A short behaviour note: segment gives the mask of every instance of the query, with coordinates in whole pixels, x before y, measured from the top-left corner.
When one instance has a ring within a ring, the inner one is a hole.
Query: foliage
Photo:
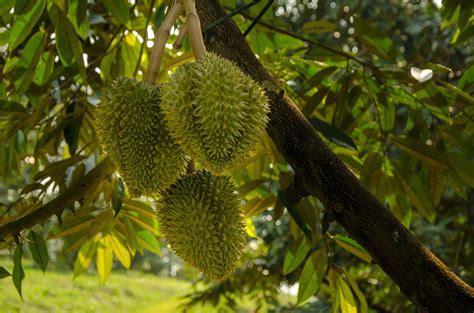
[[[474,123],[473,8],[472,1],[445,1],[440,9],[429,0],[413,1],[281,1],[264,14],[248,35],[248,42],[259,58],[341,159],[395,216],[467,282],[474,282],[473,264],[474,182]],[[101,160],[93,123],[95,109],[105,82],[120,75],[142,79],[149,60],[151,40],[164,15],[166,5],[161,1],[118,1],[54,0],[24,1],[0,1],[0,127],[2,144],[0,148],[0,226],[34,211],[78,182]],[[306,198],[296,205],[285,207],[281,197],[293,178],[293,171],[265,136],[248,160],[231,172],[244,202],[242,208],[247,217],[248,243],[244,257],[234,275],[221,282],[208,282],[196,277],[195,291],[188,296],[188,305],[202,302],[237,307],[239,296],[248,294],[262,311],[323,310],[350,312],[372,309],[405,312],[413,309],[394,284],[377,267],[370,265],[370,256],[337,225],[331,225],[327,234],[321,235],[322,206],[315,198]],[[73,259],[74,276],[80,275],[95,262],[100,279],[105,283],[114,263],[129,268],[136,254],[147,250],[161,255],[160,234],[150,198],[131,199],[117,174],[113,174],[59,214],[16,236],[5,238],[0,248],[11,253],[14,267],[0,269],[0,277],[12,277],[15,287],[25,293],[22,253],[29,250],[35,262],[44,270],[48,264],[44,241],[61,240],[65,243],[61,252]],[[176,65],[193,58],[186,40],[181,51],[167,49],[158,81],[163,82]],[[232,18],[244,32],[267,2],[257,0],[255,5]],[[299,281],[298,303],[282,304],[278,294]],[[227,1],[220,1],[230,12],[243,1]],[[170,43],[178,36],[175,28],[170,36]]]

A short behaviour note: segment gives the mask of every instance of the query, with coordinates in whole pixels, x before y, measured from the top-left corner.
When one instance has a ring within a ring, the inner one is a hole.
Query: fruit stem
[[[162,24],[158,30],[156,36],[149,66],[147,72],[145,76],[145,82],[151,85],[155,84],[156,79],[160,70],[161,62],[164,52],[166,43],[168,39],[171,29],[177,19],[183,10],[183,5],[181,2],[177,2],[168,12]]]
[[[189,24],[188,29],[188,33],[190,41],[195,57],[195,59],[199,59],[205,56],[206,50],[203,39],[199,17],[198,17],[195,5],[195,0],[184,0],[184,5],[186,12],[186,23]]]
[[[183,41],[188,30],[188,22],[186,21],[182,26],[179,31],[179,33],[173,45],[175,49],[179,50],[182,46]]]

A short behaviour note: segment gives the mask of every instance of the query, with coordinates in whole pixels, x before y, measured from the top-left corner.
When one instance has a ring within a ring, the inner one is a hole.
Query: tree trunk
[[[225,22],[207,32],[205,37],[207,49],[237,63],[242,70],[264,86],[271,103],[270,120],[267,131],[286,161],[292,166],[306,192],[319,198],[324,205],[326,214],[338,223],[367,250],[374,260],[394,281],[421,312],[474,312],[474,289],[462,281],[433,254],[421,245],[417,239],[367,190],[321,139],[298,109],[277,85],[257,59],[234,22],[229,19]],[[222,17],[225,13],[217,0],[197,0],[197,8],[204,29],[208,24]]]

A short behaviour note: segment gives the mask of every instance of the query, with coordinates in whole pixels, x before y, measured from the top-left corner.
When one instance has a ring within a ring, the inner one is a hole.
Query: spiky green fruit
[[[240,210],[240,200],[233,184],[228,176],[215,176],[207,171],[199,171],[188,174],[173,184],[158,204],[158,218],[161,231],[175,253],[189,263],[204,273],[207,277],[217,280],[222,279],[229,275],[233,270],[237,261],[240,257],[246,242],[245,220]]]
[[[184,173],[189,158],[184,154],[178,145],[174,143],[165,127],[161,110],[159,106],[160,102],[160,89],[156,86],[150,86],[131,78],[119,78],[104,88],[101,101],[96,110],[96,129],[99,141],[103,149],[111,158],[117,166],[119,172],[123,177],[131,195],[136,196],[141,194],[152,195],[167,188]]]
[[[268,101],[262,89],[256,82],[246,75],[232,62],[209,52],[205,57],[194,62],[183,64],[163,87],[162,106],[168,128],[173,137],[186,153],[214,172],[220,172],[236,165],[243,161],[259,139],[264,131],[268,120],[267,115],[269,110]]]

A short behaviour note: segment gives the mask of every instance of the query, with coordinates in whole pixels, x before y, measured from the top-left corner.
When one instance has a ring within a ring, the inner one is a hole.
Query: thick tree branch
[[[270,121],[267,131],[279,150],[301,178],[304,189],[321,200],[327,210],[331,212],[337,222],[370,253],[376,263],[398,284],[401,289],[413,302],[421,312],[472,312],[474,308],[474,289],[463,282],[433,254],[421,245],[417,239],[363,186],[347,167],[342,163],[317,134],[299,110],[277,85],[255,56],[233,21],[229,20],[208,32],[206,43],[207,48],[236,63],[245,72],[264,86],[271,103]],[[226,14],[217,0],[198,0],[196,4],[203,28]]]
[[[99,183],[111,175],[115,171],[115,166],[109,158],[106,158],[83,177],[83,179],[69,187],[68,189],[52,200],[34,211],[7,224],[0,226],[0,239],[5,240],[8,235],[17,236],[22,230],[30,228],[35,225],[46,220],[56,214],[61,214],[64,209],[95,189]]]

